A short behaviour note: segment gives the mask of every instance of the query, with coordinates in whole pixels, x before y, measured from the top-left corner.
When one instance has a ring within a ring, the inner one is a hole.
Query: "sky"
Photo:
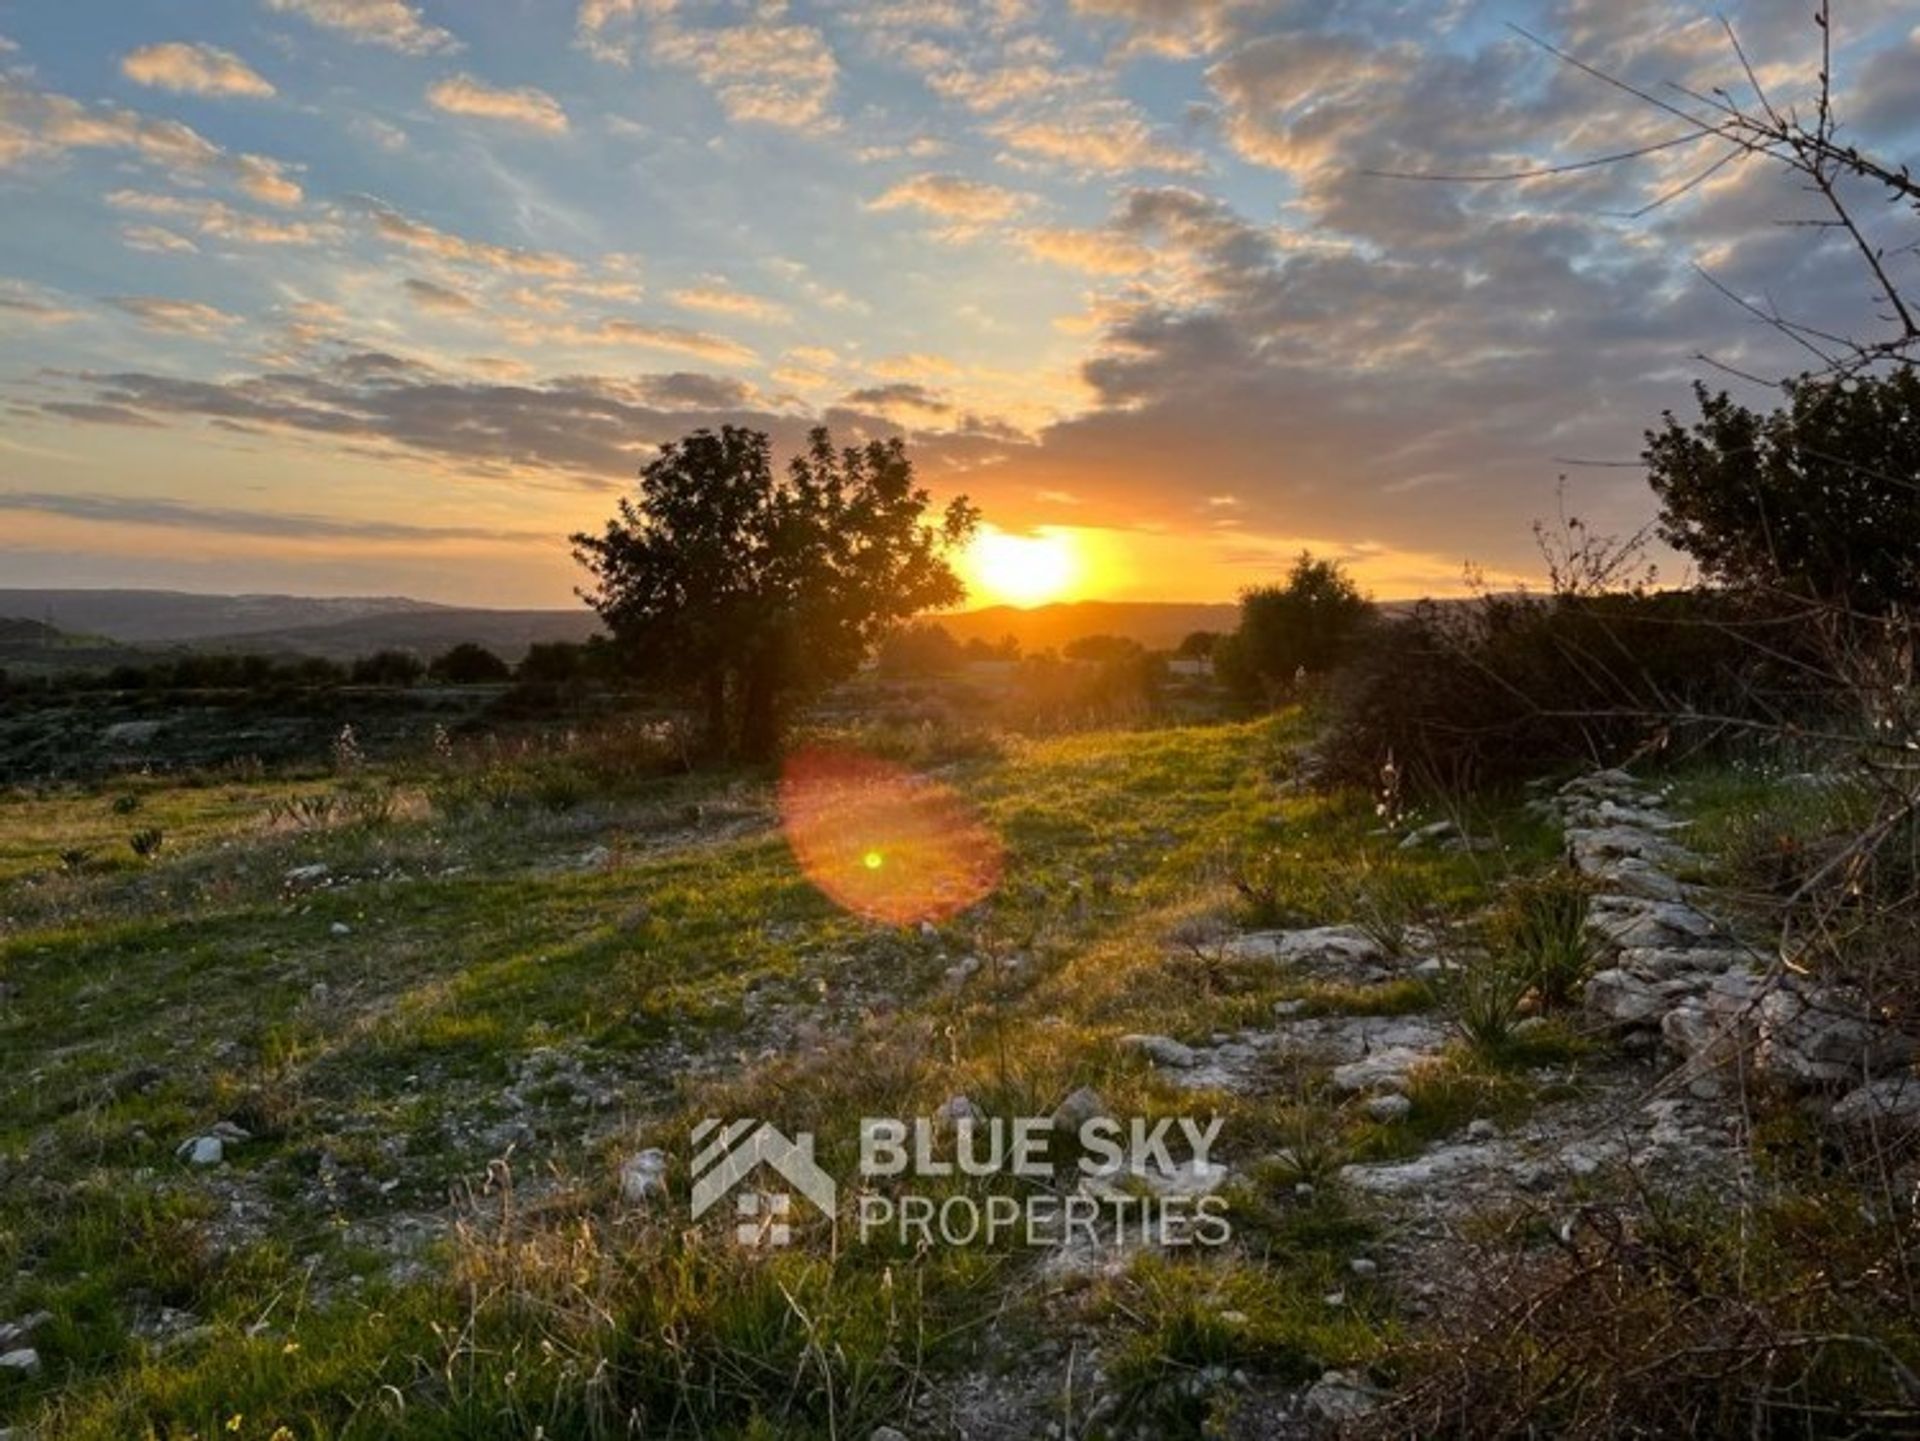
[[[1643,433],[1701,377],[1786,374],[1802,362],[1723,291],[1841,329],[1874,325],[1868,287],[1796,190],[1768,168],[1690,146],[1552,177],[1482,184],[1380,174],[1499,175],[1659,142],[1676,122],[1553,57],[1532,35],[1636,85],[1750,93],[1716,10],[1676,0],[645,0],[0,0],[0,586],[105,585],[314,594],[401,594],[474,605],[565,606],[580,579],[564,537],[602,521],[660,442],[704,425],[753,424],[787,451],[816,423],[845,440],[901,434],[935,497],[968,494],[1026,573],[1070,576],[1051,590],[1114,599],[1217,600],[1274,576],[1301,547],[1340,559],[1381,598],[1458,592],[1468,562],[1497,584],[1539,572],[1531,522],[1570,509],[1600,529],[1631,530],[1653,514],[1636,458]],[[1834,66],[1848,137],[1898,162],[1920,156],[1920,4],[1838,0]],[[1746,0],[1723,11],[1775,102],[1805,100],[1819,54],[1806,0]],[[977,575],[976,600],[1023,598],[1006,566]]]

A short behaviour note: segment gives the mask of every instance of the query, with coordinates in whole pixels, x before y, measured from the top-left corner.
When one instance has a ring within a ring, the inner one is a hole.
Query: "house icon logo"
[[[834,1216],[838,1207],[836,1182],[815,1162],[813,1134],[804,1132],[791,1139],[771,1124],[744,1119],[725,1122],[709,1117],[695,1126],[691,1135],[694,1149],[691,1215],[696,1220],[727,1196],[735,1196],[736,1238],[747,1246],[784,1246],[791,1240],[787,1220],[792,1210],[792,1192],[796,1191],[824,1215]],[[777,1174],[792,1190],[770,1191],[740,1188],[763,1164]]]

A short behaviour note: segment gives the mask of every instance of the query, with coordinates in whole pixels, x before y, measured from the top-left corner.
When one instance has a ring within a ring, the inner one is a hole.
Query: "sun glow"
[[[1045,529],[1029,535],[1010,534],[990,525],[984,526],[967,551],[963,566],[973,600],[1029,607],[1067,598],[1083,577],[1084,559],[1071,535]]]

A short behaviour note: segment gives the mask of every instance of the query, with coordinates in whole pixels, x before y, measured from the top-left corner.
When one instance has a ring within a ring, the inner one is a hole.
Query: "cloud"
[[[207,338],[221,334],[239,322],[239,317],[204,303],[150,296],[108,297],[107,303],[138,320],[143,326],[154,331]]]
[[[193,241],[161,226],[149,225],[126,225],[121,228],[122,242],[132,249],[152,253],[197,253],[198,248]]]
[[[408,54],[424,54],[460,48],[458,42],[450,32],[425,22],[417,8],[400,0],[265,0],[269,9],[278,13],[299,15],[316,25],[342,34],[357,43],[376,45]]]
[[[853,390],[842,397],[840,405],[895,417],[901,414],[945,415],[952,412],[953,406],[941,395],[923,385],[905,381]]]
[[[550,340],[555,343],[597,346],[622,346],[676,352],[719,363],[753,364],[759,359],[753,350],[733,340],[707,332],[676,326],[645,323],[621,318],[607,318],[589,326],[537,327],[529,338]]]
[[[821,31],[808,25],[760,19],[744,24],[706,28],[686,28],[673,21],[663,21],[653,32],[650,54],[659,61],[691,71],[711,88],[729,119],[807,131],[829,130],[836,124],[830,110],[838,84],[839,66]]]
[[[422,309],[443,314],[464,314],[473,312],[476,308],[474,300],[466,294],[443,285],[422,279],[410,277],[403,281],[403,288],[411,300]]]
[[[577,275],[581,267],[574,259],[551,252],[526,250],[458,236],[407,215],[378,200],[363,196],[358,202],[368,210],[378,234],[393,242],[438,258],[491,271],[565,280]]]
[[[540,476],[599,491],[627,481],[658,444],[702,424],[743,423],[771,431],[783,447],[797,446],[804,436],[804,418],[737,407],[751,395],[738,381],[681,374],[635,378],[567,377],[532,385],[454,379],[403,363],[342,364],[323,371],[281,372],[210,381],[135,372],[83,375],[87,402],[154,418],[196,418],[227,427],[313,436],[332,444],[384,447],[466,473],[523,481]],[[720,410],[701,409],[708,401],[721,403]]]
[[[948,173],[923,173],[899,182],[869,203],[867,208],[878,211],[906,209],[917,210],[970,228],[1010,218],[1031,202],[1029,197],[991,184]]]
[[[391,521],[322,516],[298,512],[262,511],[192,505],[168,500],[83,493],[0,491],[0,511],[34,512],[89,522],[223,533],[287,539],[344,539],[379,542],[451,542],[455,541],[520,542],[552,541],[558,538],[544,532],[463,526],[433,526]],[[64,418],[119,425],[156,425],[152,419],[111,406],[51,403],[40,408]]]
[[[339,238],[339,228],[330,222],[281,219],[239,211],[222,202],[208,198],[157,194],[126,189],[111,192],[105,199],[112,207],[177,219],[193,226],[200,234],[233,242],[269,246],[310,246]],[[191,244],[172,244],[151,235],[142,237],[150,242],[148,248],[193,249]]]
[[[80,311],[19,281],[0,281],[0,326],[11,321],[38,326],[52,326],[63,325],[80,318]]]
[[[642,16],[665,16],[675,9],[675,0],[581,0],[576,16],[576,45],[598,60],[623,66],[631,65],[635,40],[630,32],[636,19]]]
[[[42,412],[64,419],[96,424],[134,428],[162,428],[162,423],[135,411],[112,405],[94,402],[56,402],[43,403],[39,408]],[[25,494],[0,492],[0,508],[33,509],[42,508],[35,505],[18,503],[41,498]]]
[[[461,73],[438,81],[428,89],[427,98],[432,105],[447,113],[502,122],[553,134],[565,133],[568,129],[567,116],[561,105],[545,92],[531,87],[508,89],[493,88],[467,74]]]
[[[121,62],[122,73],[135,83],[182,93],[223,97],[270,98],[276,89],[235,54],[209,45],[181,42],[169,42],[145,46],[128,53]]]
[[[258,200],[285,207],[299,204],[304,194],[285,163],[260,155],[230,153],[183,123],[108,105],[90,105],[56,93],[38,89],[19,76],[0,74],[0,170],[33,159],[80,149],[121,150],[173,172],[196,176],[219,175]]]
[[[684,308],[740,317],[763,322],[784,322],[791,317],[786,308],[773,301],[737,290],[723,281],[709,280],[670,292],[668,298]]]
[[[1051,162],[1082,173],[1119,174],[1149,169],[1188,174],[1204,171],[1206,163],[1199,154],[1160,135],[1124,102],[1102,101],[1080,107],[1076,112],[1060,117],[1011,121],[998,125],[991,131],[1017,156]]]
[[[1127,237],[1109,231],[1061,228],[1043,228],[1023,232],[1019,238],[1030,254],[1047,261],[1099,275],[1134,276],[1152,267],[1153,255],[1149,248]]]

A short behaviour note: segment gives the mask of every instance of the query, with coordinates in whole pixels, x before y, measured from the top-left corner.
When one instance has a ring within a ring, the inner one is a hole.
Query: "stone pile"
[[[1797,1088],[1856,1088],[1835,1107],[1836,1118],[1859,1117],[1899,1123],[1920,1120],[1920,1086],[1909,1077],[1917,1043],[1876,1019],[1861,996],[1781,972],[1759,948],[1743,944],[1730,928],[1696,904],[1698,892],[1678,877],[1703,861],[1675,837],[1689,825],[1667,813],[1663,796],[1648,790],[1623,770],[1607,770],[1578,778],[1542,804],[1564,825],[1569,860],[1599,888],[1589,907],[1589,924],[1611,954],[1608,963],[1589,980],[1585,994],[1587,1009],[1617,1029],[1653,1036],[1685,1063],[1699,1086],[1712,1087],[1715,1074],[1733,1069]]]

